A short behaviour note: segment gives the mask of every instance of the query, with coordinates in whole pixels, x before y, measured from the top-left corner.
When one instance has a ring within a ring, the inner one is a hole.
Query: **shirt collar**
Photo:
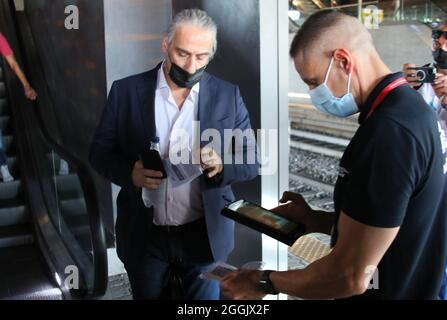
[[[358,119],[359,124],[361,124],[365,121],[368,114],[373,104],[376,99],[380,94],[389,84],[398,79],[404,77],[404,74],[401,72],[395,72],[397,73],[392,73],[388,75],[376,85],[376,86],[372,91],[368,97],[365,104],[364,104],[361,112]]]
[[[170,92],[170,88],[166,79],[164,71],[163,72],[166,61],[163,61],[159,70],[158,71],[158,77],[156,90],[168,89]],[[198,83],[192,87],[191,92],[198,94],[200,90],[200,82]]]

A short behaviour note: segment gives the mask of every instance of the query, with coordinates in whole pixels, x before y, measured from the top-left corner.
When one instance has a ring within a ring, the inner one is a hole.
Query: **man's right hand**
[[[282,197],[279,201],[284,204],[270,210],[298,224],[303,224],[305,227],[305,234],[317,232],[329,234],[333,224],[333,214],[324,212],[325,213],[320,213],[312,209],[301,195],[296,193],[285,191]]]
[[[137,187],[141,188],[145,188],[154,190],[158,188],[162,181],[163,173],[158,171],[150,170],[145,169],[141,161],[137,161],[133,168],[132,174],[132,178],[133,184]]]
[[[410,68],[414,68],[417,66],[414,64],[407,63],[403,65],[403,72],[405,75],[405,77],[406,79],[413,88],[416,87],[420,86],[420,83],[414,81],[419,81],[420,79],[421,78],[417,76],[415,72],[415,70],[407,69]]]
[[[444,105],[445,98],[447,95],[447,75],[437,73],[436,76],[434,83],[432,83],[433,90],[434,90],[436,95],[441,101]]]

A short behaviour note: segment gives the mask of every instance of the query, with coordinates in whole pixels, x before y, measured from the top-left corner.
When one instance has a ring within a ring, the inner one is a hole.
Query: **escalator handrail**
[[[88,297],[97,297],[103,295],[107,288],[108,279],[107,250],[104,227],[100,213],[99,199],[98,194],[93,178],[93,172],[86,163],[63,146],[59,141],[61,141],[59,133],[50,133],[45,123],[41,108],[39,106],[43,99],[54,107],[51,95],[48,88],[48,82],[46,81],[41,62],[38,55],[32,33],[28,24],[22,27],[26,28],[30,38],[25,44],[19,23],[16,15],[13,1],[9,1],[9,9],[15,25],[13,27],[17,39],[19,50],[16,54],[17,60],[21,61],[25,71],[30,71],[28,60],[31,54],[34,54],[34,58],[38,61],[38,65],[33,64],[33,71],[39,74],[40,78],[44,79],[43,83],[44,91],[40,91],[38,99],[34,103],[33,109],[35,113],[38,124],[38,128],[47,142],[55,152],[71,166],[78,175],[84,196],[89,220],[93,254],[94,278],[94,282],[92,291],[88,293]],[[27,72],[31,80],[31,72]]]

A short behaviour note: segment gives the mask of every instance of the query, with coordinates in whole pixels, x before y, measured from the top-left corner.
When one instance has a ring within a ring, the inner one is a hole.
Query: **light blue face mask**
[[[332,58],[327,72],[326,74],[324,83],[309,92],[312,102],[316,107],[320,111],[334,116],[344,118],[352,115],[360,111],[351,92],[350,94],[351,78],[351,74],[349,75],[348,84],[348,90],[347,94],[339,98],[334,96],[331,91],[327,85],[328,78],[335,58]]]

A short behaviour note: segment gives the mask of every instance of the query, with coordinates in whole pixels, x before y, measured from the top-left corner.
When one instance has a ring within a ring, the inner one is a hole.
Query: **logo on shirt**
[[[446,137],[447,128],[444,129],[446,129],[444,132],[442,124],[438,121],[438,127],[440,135],[441,145],[442,152],[444,156],[445,161],[444,163],[443,170],[444,174],[447,174],[447,135]]]
[[[338,172],[338,176],[342,178],[343,178],[349,174],[349,171],[346,169],[340,166],[339,167]]]

